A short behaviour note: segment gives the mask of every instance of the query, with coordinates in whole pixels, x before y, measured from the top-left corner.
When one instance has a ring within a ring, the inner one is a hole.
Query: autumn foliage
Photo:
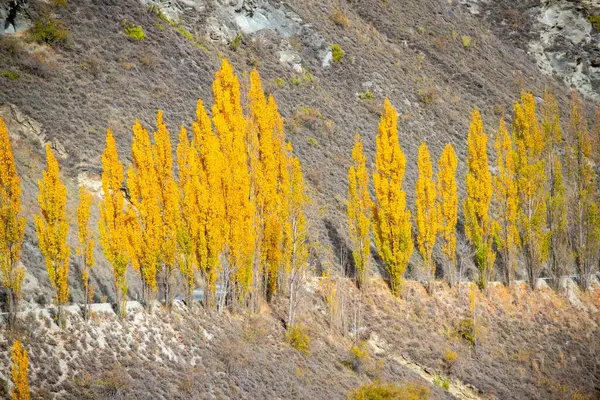
[[[28,377],[29,362],[28,353],[19,340],[15,340],[10,352],[11,356],[11,378],[12,382],[11,399],[14,400],[30,400],[30,395]]]

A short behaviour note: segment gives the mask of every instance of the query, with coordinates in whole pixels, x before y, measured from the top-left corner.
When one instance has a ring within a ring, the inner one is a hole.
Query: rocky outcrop
[[[27,29],[31,26],[31,21],[27,15],[26,11],[27,1],[25,0],[12,0],[0,3],[0,35],[5,34],[14,34]]]

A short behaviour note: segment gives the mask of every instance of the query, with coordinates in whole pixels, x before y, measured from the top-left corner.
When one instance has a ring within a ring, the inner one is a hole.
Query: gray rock
[[[332,61],[333,59],[332,52],[330,49],[323,58],[322,61],[322,67],[326,68],[331,66]]]

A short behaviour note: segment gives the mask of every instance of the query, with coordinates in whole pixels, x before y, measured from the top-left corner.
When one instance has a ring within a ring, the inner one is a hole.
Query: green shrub
[[[466,48],[470,47],[472,40],[471,36],[465,35],[463,35],[462,38],[462,43],[465,48]]]
[[[292,76],[290,79],[290,83],[295,86],[301,86],[302,82],[303,82],[302,78],[297,76]]]
[[[430,392],[429,388],[419,383],[414,383],[401,386],[393,383],[389,384],[384,384],[376,381],[372,383],[364,385],[350,393],[347,397],[348,400],[426,400],[430,399]]]
[[[130,22],[129,23],[125,22],[124,23],[124,33],[128,36],[138,41],[143,41],[146,37],[146,35],[141,26]]]
[[[304,83],[312,83],[315,81],[315,77],[310,73],[311,72],[305,71],[303,79]]]
[[[310,137],[307,142],[309,145],[315,147],[319,145],[318,141],[315,138],[311,137]]]
[[[285,84],[286,82],[284,78],[279,77],[274,80],[276,84],[280,87],[285,87]]]
[[[310,339],[306,332],[306,328],[302,325],[298,324],[290,327],[286,333],[286,339],[289,344],[294,348],[305,355],[308,355],[310,352]]]
[[[441,387],[446,390],[448,391],[450,388],[450,383],[451,383],[449,378],[442,376],[436,376],[433,381],[433,383],[437,386]]]
[[[0,76],[1,76],[9,80],[10,81],[18,80],[20,76],[20,74],[16,71],[6,69],[1,72],[0,71]]]
[[[241,33],[239,33],[231,39],[230,47],[233,51],[237,51],[240,47],[242,43],[243,37]]]
[[[352,346],[350,350],[350,355],[349,359],[342,362],[343,365],[357,373],[359,373],[364,369],[365,363],[369,357],[369,354],[366,348],[366,342],[361,342],[360,344]]]
[[[337,63],[341,61],[345,54],[339,44],[332,44],[331,46],[333,62]]]
[[[596,16],[590,15],[588,18],[590,22],[596,30],[600,30],[600,15],[598,16]]]
[[[420,89],[417,94],[418,96],[419,101],[426,105],[432,104],[436,101],[437,93],[437,92],[435,88],[431,88],[424,90]]]
[[[467,319],[460,320],[458,324],[457,332],[462,339],[472,346],[476,344],[476,333],[474,320],[471,318],[465,318]]]
[[[359,93],[359,98],[362,100],[373,100],[375,97],[372,91],[368,90],[367,91]]]
[[[44,43],[52,45],[59,44],[66,42],[69,37],[69,33],[63,22],[52,16],[49,12],[46,12],[41,14],[39,18],[33,21],[33,25],[30,31],[33,40],[39,43]]]
[[[182,26],[178,26],[177,29],[179,33],[187,39],[193,42],[194,40],[194,39],[193,35]]]
[[[63,7],[67,5],[68,1],[69,0],[53,0],[52,3],[55,6]]]

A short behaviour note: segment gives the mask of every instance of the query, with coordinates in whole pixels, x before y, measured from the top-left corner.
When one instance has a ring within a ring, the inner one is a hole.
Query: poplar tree
[[[11,348],[10,355],[11,353],[11,378],[12,382],[11,397],[12,400],[30,400],[30,394],[28,376],[29,362],[28,353],[19,340],[15,340]]]
[[[154,172],[156,179],[156,189],[160,206],[159,235],[158,240],[159,244],[158,263],[164,294],[164,300],[167,307],[171,307],[174,295],[172,287],[174,283],[174,274],[177,268],[176,264],[178,247],[177,228],[180,219],[179,198],[179,191],[177,183],[173,175],[173,163],[172,148],[169,131],[163,121],[163,112],[159,110],[156,117],[157,130],[154,134],[154,145],[152,149]]]
[[[89,305],[93,299],[94,291],[89,282],[89,275],[94,263],[94,242],[89,225],[91,206],[91,194],[87,192],[83,186],[80,186],[79,201],[79,205],[77,211],[78,241],[78,246],[75,253],[80,257],[82,280],[84,288],[84,299],[85,303],[84,316],[87,320],[89,317]]]
[[[517,254],[520,244],[517,226],[518,208],[518,197],[515,173],[514,152],[511,139],[503,117],[501,119],[497,135],[494,143],[496,163],[496,174],[493,179],[494,229],[495,240],[504,264],[503,273],[504,284],[508,287],[514,279],[516,268]]]
[[[261,85],[260,77],[255,68],[250,75],[249,110],[247,129],[247,145],[250,163],[250,169],[253,180],[253,197],[255,204],[256,249],[261,272],[265,278],[264,284],[266,297],[269,301],[276,291],[279,272],[282,264],[282,244],[283,236],[281,227],[282,223],[281,218],[282,199],[278,190],[279,166],[279,151],[275,137],[275,113],[278,109],[269,106]],[[268,100],[275,104],[272,98]]]
[[[287,148],[286,167],[289,172],[289,196],[287,199],[287,219],[284,225],[285,234],[284,261],[289,277],[290,292],[288,320],[287,327],[294,327],[295,313],[299,300],[299,287],[307,267],[308,257],[309,253],[307,231],[307,220],[305,214],[305,206],[310,200],[305,191],[304,180],[300,162],[298,158],[293,155],[292,145],[288,143]]]
[[[435,265],[433,261],[433,250],[437,234],[438,226],[438,219],[436,205],[436,186],[433,177],[433,172],[428,147],[424,141],[419,147],[418,156],[418,177],[416,185],[416,202],[417,210],[416,221],[418,233],[417,238],[418,247],[424,262],[425,271],[428,283],[428,291],[431,293],[433,289],[433,281],[435,277]]]
[[[24,269],[20,264],[21,252],[25,228],[25,219],[20,215],[21,207],[20,199],[21,195],[20,179],[17,172],[7,129],[4,121],[0,116],[0,274],[1,282],[7,292],[8,314],[9,327],[13,329],[21,295],[22,284],[24,279]]]
[[[347,214],[350,238],[352,242],[353,256],[356,268],[356,282],[359,288],[362,288],[369,270],[370,250],[370,230],[372,203],[369,192],[369,177],[366,164],[366,158],[363,152],[363,143],[358,131],[355,135],[355,143],[352,152],[353,163],[350,167],[348,173],[348,178],[349,184]]]
[[[600,248],[600,213],[598,207],[598,202],[596,174],[591,160],[593,144],[590,136],[585,118],[583,104],[577,92],[573,89],[569,128],[569,143],[567,151],[567,174],[572,185],[569,202],[569,228],[571,239],[571,244],[575,259],[579,283],[582,289],[586,290],[590,287],[593,275],[598,263]]]
[[[202,102],[198,100],[196,115],[198,120],[193,123],[193,147],[198,158],[198,181],[193,183],[194,202],[195,206],[202,217],[201,222],[194,236],[196,261],[205,278],[209,290],[204,292],[214,297],[216,290],[216,282],[221,270],[220,258],[227,240],[227,235],[229,231],[225,225],[226,219],[225,209],[226,205],[224,196],[225,170],[225,160],[218,136],[213,132],[212,125]]]
[[[103,167],[102,180],[103,199],[100,204],[100,216],[99,225],[100,241],[105,256],[111,268],[113,276],[113,285],[115,292],[117,312],[120,317],[124,317],[126,310],[125,303],[128,289],[126,279],[128,260],[124,245],[127,241],[126,218],[124,211],[124,197],[122,187],[124,178],[123,167],[119,160],[115,142],[112,132],[108,129],[106,137],[106,146],[102,156],[102,163]]]
[[[158,185],[153,156],[153,150],[149,134],[142,126],[138,120],[133,127],[132,158],[133,162],[129,167],[127,175],[127,185],[129,192],[131,205],[128,209],[125,223],[127,234],[127,253],[133,269],[139,273],[142,284],[142,301],[147,307],[151,306],[151,298],[157,291],[157,269],[160,259],[162,232],[162,219],[160,205]]]
[[[493,268],[496,255],[492,246],[493,235],[492,222],[490,215],[490,206],[492,198],[492,179],[487,156],[487,135],[483,130],[483,124],[478,110],[474,110],[468,134],[468,150],[466,184],[466,198],[463,204],[465,220],[465,233],[475,250],[475,262],[479,273],[478,284],[481,289],[485,289]]]
[[[66,203],[67,191],[59,176],[59,168],[58,163],[51,150],[50,145],[46,145],[47,170],[43,172],[43,177],[38,182],[40,192],[38,197],[41,213],[34,217],[40,250],[45,259],[46,266],[51,284],[56,292],[56,302],[58,310],[58,318],[62,327],[65,323],[64,306],[69,300],[68,273],[69,269],[70,246],[66,243],[69,226],[66,217]]]
[[[532,94],[523,92],[521,96],[521,103],[517,101],[514,107],[514,115],[512,132],[516,173],[517,191],[519,195],[518,220],[519,235],[521,240],[526,270],[531,288],[536,289],[537,281],[547,259],[550,240],[550,233],[547,227],[547,204],[548,192],[546,180],[546,170],[544,154],[545,144],[543,133],[540,128],[536,114],[535,101]]]
[[[373,228],[375,240],[379,253],[386,265],[390,280],[390,285],[392,293],[397,296],[402,288],[403,276],[413,250],[412,227],[410,211],[406,209],[406,195],[402,188],[402,181],[404,176],[406,160],[399,144],[397,130],[397,113],[387,98],[384,103],[384,111],[381,117],[376,142],[376,166],[373,176],[376,198],[376,202],[373,208]]]
[[[437,187],[437,200],[438,230],[441,236],[442,251],[445,261],[445,277],[450,285],[453,286],[457,279],[456,240],[456,229],[458,213],[458,192],[456,179],[457,159],[456,154],[452,145],[449,144],[444,147],[438,164]]]
[[[567,223],[567,213],[565,187],[563,181],[563,176],[561,156],[563,144],[562,131],[560,124],[560,116],[556,100],[550,91],[545,91],[544,102],[541,107],[542,115],[542,130],[545,144],[546,176],[547,180],[546,185],[549,190],[547,198],[547,221],[550,238],[548,261],[548,273],[550,277],[550,282],[554,288],[558,289],[560,277],[568,273],[571,260],[568,242]]]
[[[255,240],[253,226],[254,206],[251,200],[251,185],[248,162],[248,157],[245,140],[246,134],[246,122],[241,106],[239,81],[228,61],[223,59],[221,69],[216,73],[213,85],[214,104],[212,110],[214,128],[219,135],[220,145],[224,158],[224,166],[223,183],[225,207],[226,252],[228,270],[226,280],[234,285],[227,290],[233,290],[238,300],[244,299],[247,295],[253,281],[252,268]]]

